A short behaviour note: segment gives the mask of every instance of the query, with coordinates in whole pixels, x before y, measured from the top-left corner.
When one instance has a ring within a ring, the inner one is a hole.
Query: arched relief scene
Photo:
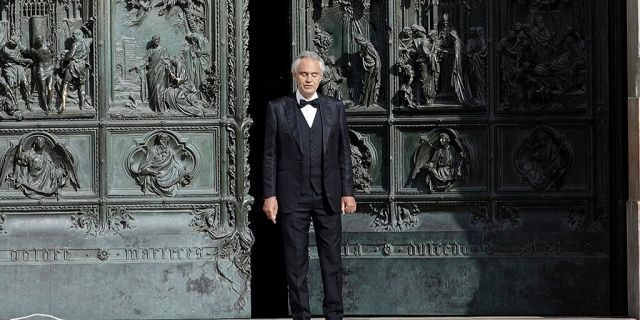
[[[326,69],[319,91],[324,94],[343,100],[348,107],[348,112],[383,112],[388,109],[387,82],[388,75],[387,68],[388,62],[387,47],[388,37],[383,14],[386,10],[386,5],[383,1],[314,0],[311,14],[314,25],[312,41],[315,49],[326,62]]]
[[[183,1],[177,2],[124,0],[114,2],[110,43],[112,76],[109,80],[111,85],[110,96],[109,113],[112,118],[197,117],[213,117],[218,115],[219,79],[214,51],[216,39],[212,39],[214,25],[207,18],[212,9],[211,1]]]
[[[71,118],[78,119],[96,117],[96,105],[95,101],[96,89],[95,51],[93,42],[95,30],[95,15],[89,2],[84,0],[48,0],[44,1],[28,0],[0,1],[0,64],[2,68],[0,76],[0,119],[6,120]]]
[[[588,7],[584,1],[572,0],[568,1],[519,1],[510,6],[508,18],[503,20],[500,26],[500,36],[495,50],[498,57],[500,88],[498,112],[586,112],[587,94],[590,54],[590,43],[592,39],[588,32],[589,27],[585,22],[585,17],[589,14]]]
[[[396,94],[399,110],[432,110],[437,107],[452,109],[486,108],[489,102],[488,69],[489,52],[486,22],[487,7],[483,1],[474,0],[470,1],[406,1],[403,10],[404,14],[396,23],[399,29],[395,36],[399,44],[394,68],[400,85]]]

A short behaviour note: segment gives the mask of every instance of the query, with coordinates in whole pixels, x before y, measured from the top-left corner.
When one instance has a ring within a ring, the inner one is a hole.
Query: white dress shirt
[[[310,128],[311,128],[317,112],[317,108],[314,108],[316,107],[310,105],[306,105],[301,107],[301,111]],[[296,92],[296,101],[298,102],[302,99],[309,101],[310,101],[314,100],[318,98],[318,94],[314,93],[312,97],[308,99],[304,98],[297,89]]]

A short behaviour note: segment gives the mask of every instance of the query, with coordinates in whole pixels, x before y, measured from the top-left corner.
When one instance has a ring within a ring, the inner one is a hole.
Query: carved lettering
[[[363,253],[363,246],[360,244],[350,245],[352,244],[347,244],[343,245],[343,252],[344,256],[361,256]]]
[[[71,252],[67,249],[40,249],[35,248],[31,249],[15,249],[10,251],[10,262],[42,262],[65,261],[70,261]]]
[[[408,247],[407,252],[409,256],[465,256],[470,254],[469,246],[465,244],[451,243],[433,243],[429,242],[427,243],[421,243],[417,244],[411,243]]]
[[[129,261],[142,261],[165,260],[198,260],[203,258],[204,248],[131,248],[129,249],[125,249],[125,259]]]

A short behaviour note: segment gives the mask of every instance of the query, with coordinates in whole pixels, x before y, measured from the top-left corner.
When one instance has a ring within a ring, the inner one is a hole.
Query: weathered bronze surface
[[[345,313],[357,315],[418,315],[607,314],[610,310],[610,169],[609,120],[607,73],[607,4],[590,1],[483,1],[413,0],[391,1],[365,0],[292,0],[292,54],[315,48],[329,62],[321,92],[342,99],[348,105],[359,213],[344,217]],[[313,273],[315,312],[321,314],[320,273]]]
[[[248,95],[248,0],[193,0],[181,1],[143,0],[21,0],[0,2],[0,263],[2,271],[0,281],[8,286],[0,292],[0,318],[10,318],[41,312],[67,319],[135,319],[229,318],[250,316],[250,277],[249,254],[254,238],[248,229],[247,213],[254,200],[248,194],[248,129],[253,122],[247,117]]]

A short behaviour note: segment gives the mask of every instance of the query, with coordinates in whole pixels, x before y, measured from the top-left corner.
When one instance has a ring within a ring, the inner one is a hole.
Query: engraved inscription
[[[420,243],[416,244],[412,243],[408,246],[408,250],[407,254],[410,256],[466,256],[470,254],[470,249],[468,245],[464,244],[460,244],[456,242],[452,243],[436,243],[428,242],[426,243]]]
[[[10,250],[10,262],[41,262],[64,261],[69,261],[71,253],[68,249],[37,249],[32,249],[20,250]]]
[[[125,260],[130,261],[143,261],[166,260],[199,260],[203,259],[208,255],[203,248],[193,247],[195,248],[135,248],[125,249]]]

